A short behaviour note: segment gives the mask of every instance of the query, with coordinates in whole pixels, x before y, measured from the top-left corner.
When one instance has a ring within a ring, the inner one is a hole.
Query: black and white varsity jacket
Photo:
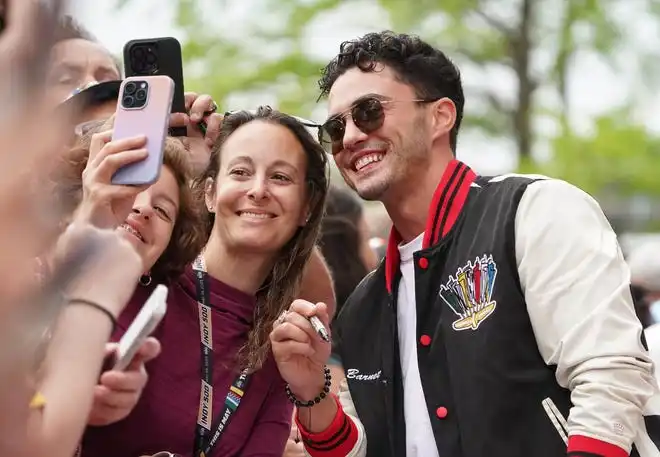
[[[415,254],[418,365],[428,410],[418,413],[429,414],[440,457],[660,456],[660,415],[656,383],[629,290],[629,273],[615,236],[597,203],[587,194],[565,182],[538,176],[508,175],[491,178],[479,177],[462,162],[453,161],[447,168],[433,198],[425,231],[423,249]],[[338,415],[325,433],[303,436],[307,454],[317,457],[344,456],[405,457],[403,394],[397,337],[397,287],[400,277],[397,246],[401,240],[393,230],[385,261],[360,284],[343,308],[334,327],[333,340],[348,378],[340,393]]]

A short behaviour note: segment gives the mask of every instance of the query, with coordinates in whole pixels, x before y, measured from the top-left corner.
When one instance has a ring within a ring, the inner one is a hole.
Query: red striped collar
[[[423,242],[423,250],[436,244],[448,233],[455,223],[465,203],[471,185],[477,176],[468,166],[457,160],[452,160],[447,166],[435,191],[428,213]],[[393,291],[392,285],[400,262],[398,246],[402,238],[393,226],[390,233],[385,262],[385,274],[388,293]]]

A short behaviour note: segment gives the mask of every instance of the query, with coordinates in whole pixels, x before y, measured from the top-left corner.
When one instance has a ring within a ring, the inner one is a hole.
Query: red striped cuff
[[[305,430],[300,423],[297,414],[295,419],[301,438],[307,452],[313,457],[343,457],[349,454],[356,444],[358,437],[358,431],[356,425],[344,412],[337,397],[334,394],[333,397],[338,406],[336,415],[331,423],[324,431],[317,433],[311,433]]]
[[[588,437],[577,435],[569,436],[568,449],[568,457],[629,457],[629,453],[624,449],[610,443]]]

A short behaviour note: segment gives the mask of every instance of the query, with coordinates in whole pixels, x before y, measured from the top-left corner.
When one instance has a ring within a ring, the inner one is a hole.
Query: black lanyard
[[[202,256],[198,256],[193,266],[197,281],[197,298],[199,311],[201,354],[201,386],[199,410],[195,436],[193,457],[208,457],[218,442],[233,414],[238,408],[246,389],[249,377],[246,371],[241,372],[233,382],[226,397],[223,409],[212,425],[213,391],[213,345],[211,307],[209,305],[209,294],[206,277],[206,270]]]

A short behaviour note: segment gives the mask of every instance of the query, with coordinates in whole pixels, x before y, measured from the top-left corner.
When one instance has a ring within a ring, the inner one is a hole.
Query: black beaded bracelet
[[[292,392],[288,384],[284,387],[288,398],[295,406],[299,408],[304,407],[311,407],[319,403],[327,396],[330,391],[331,381],[332,378],[330,373],[330,369],[326,366],[324,366],[324,373],[325,381],[324,386],[321,392],[312,400],[304,402],[300,401]]]

